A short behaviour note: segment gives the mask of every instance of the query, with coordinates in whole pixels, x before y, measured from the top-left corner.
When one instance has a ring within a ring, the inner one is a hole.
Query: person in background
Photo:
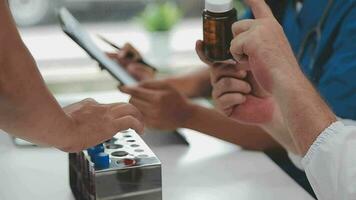
[[[356,120],[356,95],[355,91],[356,85],[354,78],[356,74],[356,45],[355,0],[306,0],[302,1],[292,0],[267,0],[275,16],[285,32],[289,42],[303,72],[317,89],[338,117]],[[250,150],[260,150],[267,151],[281,147],[265,131],[252,124],[242,124],[228,119],[213,109],[206,108],[193,103],[189,98],[206,96],[211,97],[210,73],[208,68],[187,75],[175,76],[153,81],[154,72],[140,63],[125,58],[126,51],[131,51],[133,47],[127,46],[123,51],[111,55],[111,57],[121,63],[139,80],[145,81],[137,87],[121,88],[121,90],[132,95],[131,102],[146,114],[144,118],[148,126],[156,128],[173,129],[180,127],[190,128],[233,143]],[[308,185],[304,173],[296,169],[289,161],[286,155],[276,155],[268,153],[271,158],[275,161],[300,184],[307,190],[312,193],[311,189]],[[286,138],[281,145],[286,149],[293,162],[298,168],[302,168],[296,148],[290,138]],[[247,93],[252,89],[240,81],[243,92]],[[204,54],[197,52],[206,64],[212,66],[212,63],[204,59]],[[143,99],[143,96],[157,97],[156,101]],[[253,18],[252,14],[249,10],[244,18]],[[197,49],[203,48],[203,42],[197,42]],[[145,88],[151,81],[156,87]],[[246,76],[242,71],[241,77]]]
[[[119,131],[132,128],[139,132],[143,131],[142,117],[139,111],[133,106],[129,104],[99,104],[93,100],[85,100],[66,107],[62,109],[48,90],[37,68],[34,60],[22,41],[10,13],[6,0],[0,0],[0,128],[12,135],[32,142],[38,144],[52,146],[67,152],[76,152],[96,145],[109,139]]]
[[[247,0],[256,19],[239,21],[233,25],[234,38],[230,50],[237,64],[226,68],[218,66],[212,67],[211,80],[213,87],[213,93],[218,94],[214,97],[219,109],[227,116],[243,124],[254,124],[259,126],[283,144],[286,139],[293,141],[298,154],[304,156],[303,164],[309,180],[319,200],[332,200],[336,199],[349,200],[356,199],[356,162],[354,154],[356,150],[356,126],[347,126],[337,120],[336,116],[316,91],[313,86],[303,73],[282,28],[275,18],[266,3],[262,0]],[[248,70],[249,78],[244,80],[253,88],[250,94],[246,94],[241,90],[239,70]],[[256,114],[256,107],[260,112]]]
[[[356,77],[356,61],[352,58],[356,56],[355,48],[356,38],[354,33],[356,28],[355,17],[355,2],[350,0],[331,1],[317,0],[310,1],[278,0],[266,1],[272,8],[274,14],[282,25],[291,44],[295,55],[299,58],[302,70],[330,105],[338,116],[342,118],[356,119],[356,107],[352,102],[356,102],[356,95],[355,91],[356,83],[352,77]],[[228,120],[212,109],[208,109],[192,103],[188,98],[210,96],[211,87],[209,77],[209,69],[203,69],[189,75],[175,76],[159,80],[153,80],[155,72],[132,59],[127,59],[125,56],[129,50],[137,53],[136,59],[140,57],[139,53],[130,45],[126,45],[124,50],[110,56],[124,66],[136,79],[144,82],[137,87],[122,87],[121,90],[132,95],[131,102],[143,112],[147,125],[154,128],[171,129],[182,127],[194,129],[239,145],[247,149],[256,150],[266,150],[277,146],[273,139],[267,136],[264,131],[252,125],[244,125]],[[252,89],[242,83],[246,94]],[[198,54],[207,65],[213,65],[204,59],[202,53]],[[203,43],[197,42],[197,48],[202,48]],[[249,11],[244,18],[253,17]],[[146,99],[141,98],[148,96],[156,99]],[[216,124],[225,124],[219,127],[213,125]],[[241,78],[247,75],[242,72]],[[296,151],[291,149],[291,153]]]
[[[155,72],[151,69],[142,64],[134,61],[142,59],[140,55],[131,45],[127,44],[117,53],[110,53],[109,56],[117,61],[126,68],[128,72],[141,82],[137,87],[120,87],[119,89],[123,92],[131,95],[130,103],[136,106],[142,113],[147,127],[165,130],[174,130],[180,127],[185,128],[193,129],[224,140],[241,146],[250,150],[261,150],[272,149],[279,146],[269,135],[263,132],[259,127],[242,125],[224,116],[215,109],[202,106],[191,101],[190,98],[203,97],[211,98],[210,71],[206,68],[202,69],[187,75],[175,76],[162,79],[155,79]],[[136,56],[134,60],[126,58],[126,52],[136,52]],[[246,73],[241,71],[241,78],[245,77]],[[250,90],[247,84],[246,93]]]

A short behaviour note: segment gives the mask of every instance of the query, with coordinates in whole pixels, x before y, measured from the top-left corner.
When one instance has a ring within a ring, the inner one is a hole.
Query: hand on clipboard
[[[155,74],[156,76],[157,69],[148,64],[143,60],[141,55],[130,43],[126,43],[125,45],[115,52],[113,52],[107,53],[108,56],[116,62],[118,63],[125,68],[128,73],[135,78],[138,82],[145,81],[155,79]]]
[[[107,71],[117,80],[123,85],[127,85],[128,86],[137,84],[137,79],[131,75],[127,72],[124,66],[119,63],[114,61],[97,46],[92,39],[88,33],[82,28],[80,24],[66,8],[61,8],[58,12],[58,17],[60,21],[62,29],[68,36],[84,50],[87,52],[90,57],[97,61],[100,67]]]

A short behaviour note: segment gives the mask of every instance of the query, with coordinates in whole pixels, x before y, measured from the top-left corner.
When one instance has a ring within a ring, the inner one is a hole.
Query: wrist
[[[199,113],[200,107],[200,106],[190,102],[187,103],[186,112],[185,110],[186,114],[184,121],[183,119],[181,126],[179,127],[185,128],[194,129],[196,124],[196,120],[199,119],[200,111]]]
[[[275,84],[275,88],[272,95],[275,96],[277,104],[279,105],[285,122],[285,125],[290,132],[290,134],[299,150],[299,154],[304,155],[309,148],[322,131],[331,124],[336,121],[336,117],[309,81],[298,67],[289,67],[284,70],[274,74],[279,77]]]
[[[62,118],[58,120],[57,121],[54,127],[59,127],[55,130],[54,131],[54,135],[57,135],[53,138],[57,138],[57,139],[54,144],[54,147],[69,153],[73,143],[78,142],[79,141],[74,141],[73,133],[74,134],[75,134],[77,126],[73,118],[69,115],[65,113],[64,112],[64,117],[60,117]]]
[[[276,105],[275,104],[272,120],[269,122],[260,126],[260,127],[270,135],[282,146],[287,150],[295,154],[299,154],[299,151],[290,133],[282,114],[280,108]]]

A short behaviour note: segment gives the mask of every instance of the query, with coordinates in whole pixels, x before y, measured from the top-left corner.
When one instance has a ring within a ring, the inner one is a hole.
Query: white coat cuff
[[[304,157],[302,161],[302,163],[304,167],[308,165],[311,160],[312,160],[314,155],[319,151],[322,145],[328,142],[328,140],[339,132],[344,128],[344,124],[342,122],[338,121],[332,124],[320,134],[316,140],[313,144],[309,149],[307,153]]]

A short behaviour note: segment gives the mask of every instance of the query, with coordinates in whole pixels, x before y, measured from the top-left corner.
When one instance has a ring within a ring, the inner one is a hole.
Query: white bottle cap
[[[223,13],[231,10],[235,7],[234,6],[233,0],[205,0],[205,9],[211,12],[218,13]]]

